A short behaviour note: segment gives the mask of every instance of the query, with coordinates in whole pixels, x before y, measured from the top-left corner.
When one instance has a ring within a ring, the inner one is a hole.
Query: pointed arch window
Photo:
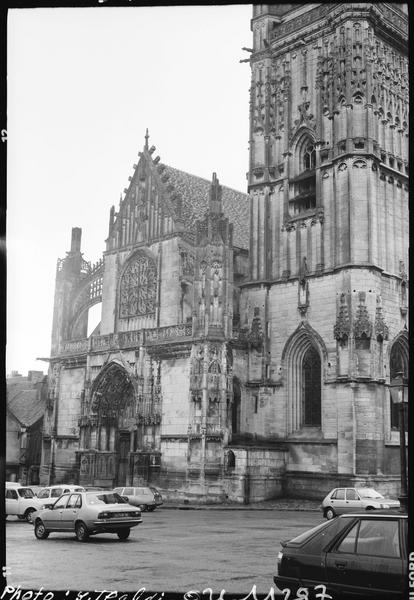
[[[303,156],[303,171],[309,171],[314,170],[316,165],[316,153],[315,148],[313,143],[308,142],[304,149]]]
[[[310,346],[303,357],[302,368],[302,401],[303,405],[302,414],[302,421],[304,426],[321,426],[321,361],[318,351],[312,346]]]
[[[402,340],[397,340],[392,347],[390,355],[390,383],[402,373],[404,379],[408,378],[408,352]],[[391,429],[395,430],[399,430],[399,421],[400,415],[399,410],[399,405],[395,403],[394,404],[390,398],[390,420]],[[404,419],[405,426],[405,430],[408,431],[408,418]]]
[[[290,190],[291,198],[289,202],[289,212],[290,216],[295,216],[303,212],[311,210],[316,207],[316,151],[314,143],[308,136],[302,143],[297,146],[297,158],[298,172],[295,178],[290,181]]]

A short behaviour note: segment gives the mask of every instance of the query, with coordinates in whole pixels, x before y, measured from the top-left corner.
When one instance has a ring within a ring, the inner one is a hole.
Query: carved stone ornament
[[[388,340],[389,331],[388,327],[385,322],[382,312],[382,303],[381,296],[377,296],[376,316],[374,326],[376,339],[381,342],[384,340]]]
[[[307,310],[309,306],[309,287],[307,279],[308,272],[307,261],[306,257],[303,257],[303,259],[299,274],[298,285],[298,308],[302,316],[305,317]]]
[[[248,341],[253,347],[257,349],[261,348],[263,341],[263,333],[260,316],[260,312],[258,307],[254,307],[254,316],[252,322],[251,329],[248,335]]]
[[[400,260],[399,262],[400,270],[400,276],[402,280],[406,282],[407,280],[407,273],[405,267],[404,261]]]
[[[366,295],[365,292],[359,292],[359,305],[356,311],[356,315],[354,323],[354,336],[357,340],[365,336],[367,339],[371,338],[372,332],[372,325],[367,308],[365,304]]]
[[[345,342],[349,338],[351,327],[350,318],[346,294],[342,292],[340,299],[338,314],[336,322],[334,326],[334,337],[340,342]]]

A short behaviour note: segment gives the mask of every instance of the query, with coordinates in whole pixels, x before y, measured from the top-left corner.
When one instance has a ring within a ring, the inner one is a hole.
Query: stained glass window
[[[137,255],[128,265],[122,277],[120,292],[120,317],[151,315],[155,315],[157,285],[156,276],[156,268],[154,262],[149,258],[143,255]]]

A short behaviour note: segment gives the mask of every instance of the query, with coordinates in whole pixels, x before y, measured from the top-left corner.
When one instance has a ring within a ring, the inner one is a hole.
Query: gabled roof
[[[12,390],[8,391],[7,408],[24,427],[29,427],[38,421],[43,416],[45,409],[45,400],[39,390],[35,389],[27,389],[27,382],[26,385],[26,389],[22,389],[21,384],[20,384]]]
[[[211,184],[208,180],[188,173],[166,165],[165,166],[164,174],[168,175],[168,182],[181,197],[182,201],[182,211],[181,215],[184,221],[186,228],[191,231],[195,231],[195,221],[202,218],[207,210],[209,205],[209,195]],[[222,199],[223,211],[225,215],[233,225],[233,245],[239,248],[248,249],[249,245],[249,206],[248,195],[228,187],[222,185]]]
[[[143,151],[139,152],[140,160],[134,166],[134,174],[129,178],[130,184],[124,189],[125,197],[120,199],[119,210],[115,213],[115,207],[111,208],[107,250],[128,246],[138,242],[157,240],[161,236],[168,236],[184,233],[191,239],[195,233],[197,220],[204,218],[209,206],[210,191],[212,182],[162,163],[159,156],[153,158],[155,147],[148,148],[148,133]],[[249,249],[249,204],[248,195],[222,185],[222,208],[225,216],[233,226],[233,245],[238,248]]]

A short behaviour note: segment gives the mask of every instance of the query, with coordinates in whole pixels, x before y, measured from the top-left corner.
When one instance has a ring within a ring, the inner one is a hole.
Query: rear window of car
[[[323,540],[327,537],[329,533],[333,533],[329,537],[329,539],[332,539],[339,529],[338,519],[336,519],[326,522],[326,521],[318,525],[311,529],[306,531],[298,536],[289,540],[289,542],[299,546],[303,544],[315,536],[319,537]]]
[[[53,488],[51,491],[51,497],[57,498],[63,494],[63,488]],[[69,491],[68,489],[67,491]]]
[[[133,495],[134,493],[134,488],[125,488],[124,490],[124,494],[127,495]]]

